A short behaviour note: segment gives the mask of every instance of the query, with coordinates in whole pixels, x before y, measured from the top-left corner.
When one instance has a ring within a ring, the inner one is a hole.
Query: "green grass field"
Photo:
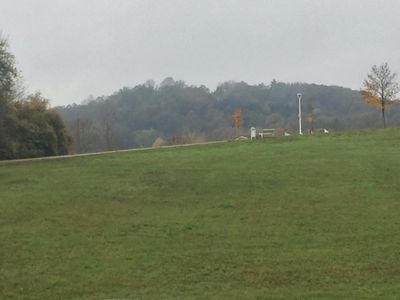
[[[12,164],[0,164],[0,291],[1,299],[263,299],[400,299],[400,130],[389,130],[249,142],[236,142],[171,149],[164,149]]]

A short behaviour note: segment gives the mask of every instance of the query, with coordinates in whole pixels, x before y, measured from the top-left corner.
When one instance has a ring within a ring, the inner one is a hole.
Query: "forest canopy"
[[[296,94],[300,92],[304,95],[303,102],[304,126],[308,129],[311,125],[307,121],[311,115],[314,128],[326,128],[332,130],[343,130],[379,127],[379,116],[374,109],[364,103],[358,91],[340,87],[300,83],[284,83],[274,80],[269,84],[250,85],[244,82],[227,82],[220,84],[213,92],[204,86],[190,86],[182,81],[176,81],[169,76],[158,85],[152,80],[132,88],[123,88],[112,95],[95,98],[91,97],[79,105],[75,104],[56,108],[65,120],[75,141],[74,152],[85,152],[151,146],[158,138],[171,144],[231,138],[238,134],[232,126],[232,114],[239,109],[243,112],[242,133],[247,134],[250,127],[283,129],[289,132],[298,130],[298,104]],[[388,117],[390,125],[399,125],[399,110],[395,108]]]

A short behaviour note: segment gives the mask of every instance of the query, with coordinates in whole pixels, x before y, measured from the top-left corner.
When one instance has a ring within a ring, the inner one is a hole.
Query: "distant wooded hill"
[[[89,99],[78,105],[71,105],[56,108],[65,120],[74,138],[75,152],[83,152],[151,146],[156,139],[172,143],[180,143],[231,138],[237,133],[232,127],[232,114],[239,109],[242,109],[243,123],[243,132],[247,133],[250,126],[261,128],[281,128],[287,131],[296,132],[298,124],[298,101],[296,96],[299,92],[303,94],[303,124],[305,131],[313,125],[314,129],[325,128],[332,130],[348,130],[381,127],[380,113],[363,102],[358,91],[340,87],[298,83],[282,83],[274,80],[270,84],[250,85],[244,82],[225,82],[212,91],[203,86],[188,86],[182,81],[175,81],[171,78],[167,78],[157,87],[152,80],[132,88],[124,88],[110,96]],[[388,126],[400,126],[400,108],[394,107],[388,114]]]

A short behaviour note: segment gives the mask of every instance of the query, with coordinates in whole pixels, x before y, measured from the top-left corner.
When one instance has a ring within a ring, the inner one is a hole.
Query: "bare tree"
[[[73,137],[74,141],[74,149],[76,153],[86,153],[92,150],[101,150],[99,149],[92,149],[94,145],[93,146],[93,141],[96,136],[96,129],[93,121],[87,118],[78,118],[69,126],[72,130]]]
[[[308,110],[309,112],[307,117],[307,121],[309,125],[309,134],[314,134],[314,122],[315,118],[314,111],[314,102],[312,98],[309,98],[308,101]]]
[[[101,125],[105,142],[106,146],[106,150],[108,151],[113,149],[115,144],[115,135],[113,125],[115,121],[115,113],[112,104],[109,99],[102,104],[101,111],[102,118]]]
[[[367,78],[364,82],[361,92],[363,98],[367,103],[380,109],[382,114],[383,126],[385,129],[386,127],[385,111],[390,108],[391,105],[398,101],[397,96],[400,90],[400,88],[396,81],[397,73],[392,73],[387,63],[385,63],[379,66],[374,65],[371,70],[371,73],[368,74]]]

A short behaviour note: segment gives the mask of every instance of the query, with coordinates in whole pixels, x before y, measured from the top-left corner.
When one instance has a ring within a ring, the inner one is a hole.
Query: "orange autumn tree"
[[[239,109],[233,113],[232,116],[232,125],[236,130],[236,135],[240,134],[239,133],[239,130],[242,126],[242,111],[243,110]]]
[[[232,114],[232,123],[234,128],[238,129],[242,127],[242,110],[240,109],[236,111]]]
[[[383,127],[386,128],[386,124],[385,113],[387,109],[397,101],[398,101],[397,96],[400,90],[398,83],[396,81],[397,73],[392,73],[387,63],[385,63],[379,66],[374,65],[371,70],[371,73],[367,74],[367,78],[364,82],[361,94],[365,102],[381,110],[383,123]]]

